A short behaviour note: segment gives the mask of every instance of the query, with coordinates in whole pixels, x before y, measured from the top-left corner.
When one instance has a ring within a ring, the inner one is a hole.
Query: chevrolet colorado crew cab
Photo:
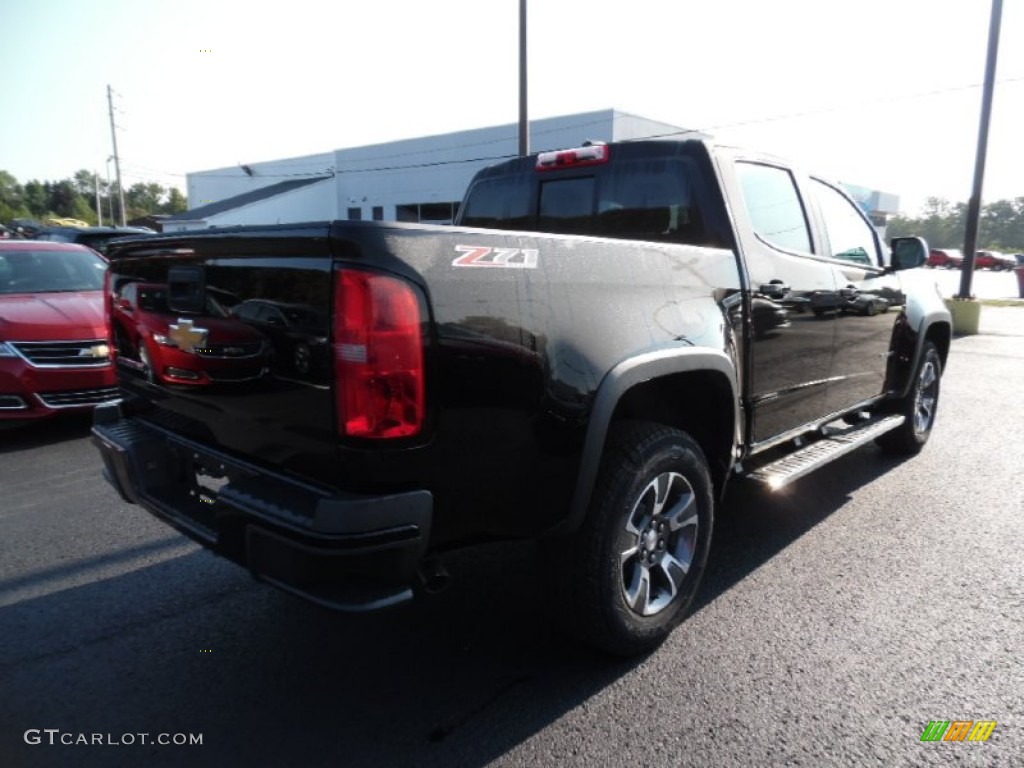
[[[121,495],[269,583],[333,609],[370,610],[405,602],[440,573],[439,558],[453,548],[496,540],[540,539],[552,601],[567,628],[588,642],[618,655],[652,650],[682,620],[705,570],[717,501],[730,478],[746,477],[774,490],[872,440],[885,450],[914,454],[930,437],[951,336],[951,318],[925,269],[928,245],[912,237],[885,248],[868,220],[840,188],[783,162],[693,139],[586,145],[503,162],[476,174],[453,226],[351,221],[252,227],[148,237],[112,244],[105,291],[123,399],[96,411],[93,433],[109,480]]]

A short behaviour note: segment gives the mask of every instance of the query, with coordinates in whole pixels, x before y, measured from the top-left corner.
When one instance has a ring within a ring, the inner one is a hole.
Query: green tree
[[[125,190],[125,204],[127,211],[127,218],[130,219],[148,215],[157,212],[160,208],[162,199],[165,193],[164,189],[160,184],[139,182]]]
[[[76,201],[81,199],[70,179],[65,179],[50,185],[48,210],[61,217],[75,217]]]
[[[171,186],[169,190],[167,199],[161,208],[161,212],[172,215],[186,211],[188,207],[187,199],[178,188]]]
[[[1024,246],[1024,196],[1013,200],[1000,200],[984,206],[982,211],[980,228],[986,233],[986,240],[992,248],[1003,250],[1014,250]]]
[[[47,192],[44,184],[36,180],[30,180],[24,186],[24,196],[25,206],[28,210],[30,216],[37,218],[45,216],[48,210]]]
[[[24,200],[24,191],[13,175],[6,171],[0,170],[0,222],[5,222],[15,218],[28,216],[29,213]]]
[[[887,237],[920,236],[925,238],[931,246],[941,248],[962,248],[965,235],[967,212],[967,203],[952,203],[940,198],[929,198],[920,217],[916,218],[897,216],[890,220],[887,229]],[[978,249],[1024,252],[1024,196],[1012,200],[1001,200],[986,204],[982,208],[979,232]]]

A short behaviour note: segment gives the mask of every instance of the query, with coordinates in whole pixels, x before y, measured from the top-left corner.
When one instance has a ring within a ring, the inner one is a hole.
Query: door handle
[[[781,296],[790,292],[790,287],[781,280],[773,280],[768,283],[760,285],[759,292],[765,295],[774,296]]]

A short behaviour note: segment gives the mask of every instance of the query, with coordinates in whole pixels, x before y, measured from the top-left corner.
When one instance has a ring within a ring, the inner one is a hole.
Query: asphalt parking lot
[[[259,584],[118,499],[101,478],[86,419],[73,419],[32,431],[0,434],[0,766],[598,766],[937,765],[1020,766],[1024,752],[1024,506],[1018,445],[1024,417],[1024,307],[984,307],[980,335],[955,339],[945,377],[936,432],[919,458],[896,462],[867,447],[775,495],[736,483],[719,513],[709,570],[693,615],[656,654],[632,662],[613,661],[563,641],[551,632],[540,606],[546,585],[530,546],[478,548],[451,561],[455,586],[430,602],[392,613],[360,617],[332,615]],[[920,735],[933,720],[996,720],[989,741],[923,743]],[[137,734],[202,735],[202,745],[142,745]],[[115,744],[59,744],[63,735],[99,734]],[[26,743],[26,731],[38,732],[41,744]],[[60,732],[50,746],[46,728]]]

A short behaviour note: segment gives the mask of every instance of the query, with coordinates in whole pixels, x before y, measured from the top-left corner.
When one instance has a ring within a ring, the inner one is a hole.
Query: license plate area
[[[222,464],[210,461],[197,454],[193,454],[191,472],[191,484],[190,495],[203,505],[215,506],[221,489],[230,482],[226,469]]]

